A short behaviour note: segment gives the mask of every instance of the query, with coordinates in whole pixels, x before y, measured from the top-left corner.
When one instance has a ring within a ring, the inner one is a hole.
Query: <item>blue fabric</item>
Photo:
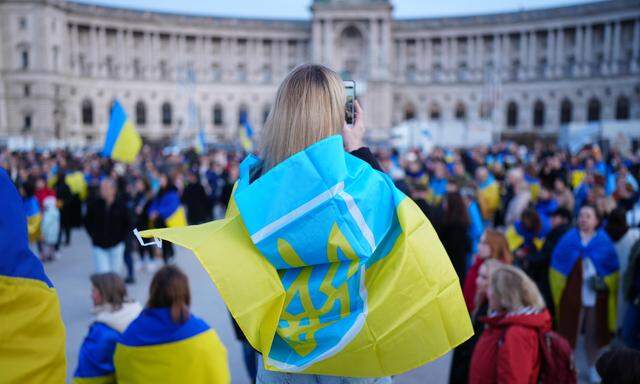
[[[40,211],[39,204],[37,200],[34,196],[30,196],[32,197],[26,198],[23,202],[23,206],[25,213],[27,217],[31,217],[36,215],[40,213]]]
[[[586,246],[582,246],[580,235],[577,228],[573,228],[564,235],[559,242],[553,252],[550,266],[565,276],[569,275],[578,259],[588,257],[592,262],[599,277],[605,277],[619,270],[619,261],[612,241],[603,229],[598,230],[595,235]]]
[[[551,230],[551,217],[554,211],[558,210],[558,202],[554,199],[547,200],[538,200],[535,206],[535,209],[538,214],[541,221],[542,227],[541,232],[541,236],[545,237]]]
[[[478,187],[482,190],[488,187],[494,183],[495,181],[495,179],[493,175],[489,173],[488,176]]]
[[[105,143],[102,153],[105,156],[111,156],[113,150],[123,128],[127,120],[127,115],[120,103],[116,101],[111,111],[109,125],[107,132]]]
[[[31,251],[28,246],[27,221],[23,203],[15,187],[4,169],[0,168],[0,248],[1,252],[0,261],[0,275],[11,277],[27,278],[39,280],[52,287],[52,283],[46,275],[40,261]],[[37,208],[37,200],[35,203]]]
[[[534,242],[535,239],[541,239],[545,238],[548,232],[549,228],[543,226],[540,232],[536,233],[525,229],[521,221],[516,221],[513,226],[517,234],[521,236],[524,242],[522,246],[528,247],[532,247],[536,248]]]
[[[148,209],[149,213],[157,212],[161,218],[166,220],[168,218],[179,208],[181,203],[180,198],[176,190],[171,190],[154,199],[150,205]]]
[[[481,212],[478,205],[475,201],[472,201],[468,208],[468,213],[470,218],[470,222],[469,233],[471,239],[472,249],[471,254],[475,254],[477,251],[477,246],[484,231],[484,226],[482,217]]]
[[[119,343],[128,346],[145,346],[162,344],[180,341],[197,335],[211,328],[202,320],[191,314],[186,322],[181,324],[174,323],[171,317],[170,308],[145,308],[136,319],[132,322],[119,339]]]
[[[440,197],[445,195],[446,193],[447,179],[445,178],[441,179],[437,179],[433,178],[429,184],[429,187],[434,195]]]
[[[321,289],[330,271],[334,271],[330,284],[334,287],[346,287],[349,297],[347,316],[341,317],[341,305],[337,302],[317,319],[324,325],[315,332],[316,347],[304,356],[298,353],[282,335],[290,326],[282,317],[294,317],[305,312],[300,295],[296,294],[284,309],[269,355],[270,361],[301,367],[312,362],[338,345],[347,334],[355,334],[363,324],[366,303],[362,275],[366,268],[389,253],[401,232],[396,215],[396,206],[406,197],[395,187],[389,176],[375,170],[367,163],[345,152],[341,136],[331,136],[292,156],[250,183],[250,176],[261,161],[254,156],[248,156],[240,166],[240,177],[234,197],[246,228],[259,251],[278,270],[284,289],[288,291],[303,273],[309,273],[308,283],[309,298],[314,308],[322,308],[330,299]],[[342,237],[354,253],[347,255],[342,247],[333,255],[328,255],[328,238],[334,245],[341,242],[331,236]],[[278,180],[297,180],[295,187],[290,184],[283,184]],[[283,249],[291,249],[294,255],[282,254]],[[274,198],[283,204],[272,204]]]
[[[78,364],[73,377],[88,378],[107,376],[115,372],[113,361],[113,356],[115,351],[116,343],[120,334],[115,330],[104,324],[99,322],[95,322],[91,326],[88,333],[81,346],[78,359]]]

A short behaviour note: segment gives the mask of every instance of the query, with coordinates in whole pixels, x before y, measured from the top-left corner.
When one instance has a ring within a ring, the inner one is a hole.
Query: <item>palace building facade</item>
[[[278,84],[291,69],[304,62],[323,63],[356,82],[372,140],[384,140],[393,126],[405,120],[416,119],[432,123],[487,121],[498,131],[553,133],[564,123],[640,119],[640,3],[636,0],[614,0],[528,11],[457,17],[394,19],[389,0],[313,0],[311,20],[281,20],[194,16],[89,5],[62,0],[0,0],[0,137],[31,137],[40,144],[55,139],[81,144],[96,144],[103,140],[112,103],[120,100],[141,134],[149,140],[188,138],[202,128],[211,142],[228,142],[238,137],[239,117],[244,114],[255,130],[259,132],[270,109]]]

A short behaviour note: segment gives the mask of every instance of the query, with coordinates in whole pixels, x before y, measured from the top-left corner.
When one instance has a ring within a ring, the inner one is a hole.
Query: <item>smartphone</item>
[[[347,125],[351,127],[354,123],[355,117],[355,112],[356,86],[355,81],[351,80],[343,81],[346,93],[345,119]]]

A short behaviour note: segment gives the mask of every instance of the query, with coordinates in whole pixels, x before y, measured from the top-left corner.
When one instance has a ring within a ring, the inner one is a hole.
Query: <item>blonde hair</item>
[[[545,303],[536,285],[523,271],[515,267],[508,265],[502,265],[493,271],[490,280],[490,286],[494,297],[498,302],[500,308],[493,308],[509,312],[528,307],[533,307],[538,309],[542,309],[546,307]]]
[[[488,282],[490,283],[493,272],[501,266],[505,264],[497,259],[488,259],[483,262],[477,274],[480,274],[480,270],[485,269]],[[476,294],[474,299],[475,307],[475,311],[478,311],[487,298],[487,294],[486,289],[483,293],[478,289],[476,289]]]
[[[264,162],[262,169],[264,173],[292,155],[321,140],[340,133],[344,125],[346,96],[341,79],[337,73],[321,65],[304,64],[297,67],[288,74],[279,87],[276,96],[274,105],[267,118],[260,142],[259,153]]]

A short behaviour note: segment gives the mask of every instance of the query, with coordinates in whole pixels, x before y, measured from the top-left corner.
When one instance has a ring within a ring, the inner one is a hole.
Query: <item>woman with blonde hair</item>
[[[513,266],[503,265],[493,271],[487,291],[490,314],[485,320],[486,327],[475,348],[471,362],[469,383],[527,383],[532,384],[537,383],[543,356],[539,344],[539,335],[551,330],[551,318],[545,306],[545,302],[536,285],[524,272]]]

